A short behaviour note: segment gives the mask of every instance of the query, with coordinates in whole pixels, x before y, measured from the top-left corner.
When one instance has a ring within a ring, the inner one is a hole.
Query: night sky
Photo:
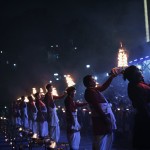
[[[124,47],[129,51],[129,60],[146,54],[145,50],[139,48],[140,46],[145,44],[145,30],[144,17],[143,0],[124,0],[84,1],[80,0],[72,1],[32,1],[28,2],[18,1],[20,2],[13,1],[1,0],[0,3],[0,53],[0,65],[1,69],[0,76],[0,98],[1,104],[15,99],[22,95],[30,95],[32,87],[42,87],[52,79],[55,72],[62,74],[72,74],[76,80],[81,82],[81,80],[88,72],[86,69],[86,64],[90,64],[91,68],[90,73],[98,73],[108,72],[113,67],[117,65],[117,53],[121,41]],[[55,84],[59,86],[65,87],[63,79]]]

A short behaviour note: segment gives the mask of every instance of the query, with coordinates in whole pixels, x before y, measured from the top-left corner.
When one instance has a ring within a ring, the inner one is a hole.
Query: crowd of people
[[[104,91],[109,87],[112,81],[119,74],[115,69],[110,70],[112,72],[106,81],[101,85],[97,85],[95,80],[92,75],[86,75],[83,79],[83,83],[85,87],[84,97],[87,102],[78,102],[75,100],[76,88],[73,86],[68,87],[62,95],[58,96],[54,96],[52,93],[52,84],[46,84],[47,94],[43,95],[39,92],[35,93],[34,96],[28,96],[29,103],[25,103],[25,98],[23,95],[20,100],[14,101],[12,106],[13,118],[13,124],[17,126],[21,126],[25,128],[29,128],[40,138],[50,137],[53,141],[58,142],[60,137],[60,125],[59,120],[66,123],[66,130],[68,142],[71,150],[78,150],[80,145],[80,133],[82,124],[81,124],[79,115],[77,113],[81,110],[77,111],[78,108],[88,106],[90,109],[91,127],[90,125],[93,136],[92,147],[93,150],[111,150],[113,142],[113,133],[117,128],[116,121],[118,117],[112,109],[112,105],[110,104],[102,93]],[[150,86],[144,82],[144,78],[141,73],[139,69],[135,66],[128,66],[123,72],[123,78],[129,80],[128,89],[128,95],[136,112],[135,115],[133,138],[132,142],[134,148],[141,148],[146,149],[150,148],[150,145],[148,141],[147,137],[150,133],[149,125],[150,125],[149,107],[150,95]],[[64,99],[65,115],[57,110],[55,101],[60,99]],[[128,115],[127,113],[124,115]]]

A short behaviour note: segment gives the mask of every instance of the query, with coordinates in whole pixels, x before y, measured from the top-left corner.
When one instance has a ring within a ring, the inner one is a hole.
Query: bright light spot
[[[147,58],[149,58],[149,56],[144,57]]]
[[[6,106],[3,108],[8,108]]]
[[[51,79],[49,82],[50,83],[52,83]]]
[[[128,111],[129,111],[129,108],[125,109]]]
[[[96,76],[93,78],[96,80],[99,78]]]
[[[140,58],[140,60],[143,60],[143,58]]]
[[[109,73],[106,73],[106,76],[109,76]]]
[[[137,59],[133,60],[136,61],[137,61]]]
[[[77,48],[78,47],[74,47],[75,51]]]
[[[1,50],[0,53],[3,53]]]
[[[44,92],[43,88],[40,88],[40,93],[44,93]]]
[[[36,139],[38,137],[37,133],[34,133],[32,137],[32,138]]]
[[[132,63],[132,61],[128,62],[131,63]]]
[[[14,67],[16,67],[16,64],[13,64]]]
[[[54,73],[54,76],[58,76],[58,73]]]
[[[19,130],[20,131],[22,131],[24,129],[20,127]]]
[[[29,102],[29,101],[28,99],[26,95],[24,101],[25,102]]]
[[[16,100],[21,100],[21,97],[20,97]]]
[[[53,48],[53,45],[51,45],[51,48]]]
[[[57,82],[59,79],[60,78],[56,78]]]
[[[50,148],[54,149],[55,147],[56,149],[56,142],[55,141],[51,141],[51,143],[49,147]]]
[[[86,65],[86,68],[90,68],[90,65]]]
[[[55,46],[58,47],[58,45]]]
[[[119,111],[122,109],[118,108],[116,109]]]
[[[36,88],[32,88],[32,92],[34,95],[37,91]]]
[[[6,64],[9,64],[9,61],[6,61]]]
[[[142,67],[141,65],[137,65],[137,66],[140,70]]]

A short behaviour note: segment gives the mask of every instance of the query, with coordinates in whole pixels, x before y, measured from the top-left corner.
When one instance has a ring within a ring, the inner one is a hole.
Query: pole
[[[147,0],[144,0],[144,9],[145,19],[145,23],[146,37],[146,42],[149,42],[150,41],[149,32],[149,28],[148,15],[147,2]]]

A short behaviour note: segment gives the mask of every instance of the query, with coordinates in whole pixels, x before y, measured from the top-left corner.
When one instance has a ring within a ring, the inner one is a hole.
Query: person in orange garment
[[[86,106],[88,103],[87,102],[81,103],[75,101],[74,99],[76,91],[76,88],[72,86],[66,89],[67,93],[67,96],[64,101],[65,105],[66,113],[67,129],[67,136],[70,148],[70,150],[77,150],[79,149],[80,139],[80,127],[81,129],[79,122],[78,124],[77,113],[77,108],[79,107]]]

